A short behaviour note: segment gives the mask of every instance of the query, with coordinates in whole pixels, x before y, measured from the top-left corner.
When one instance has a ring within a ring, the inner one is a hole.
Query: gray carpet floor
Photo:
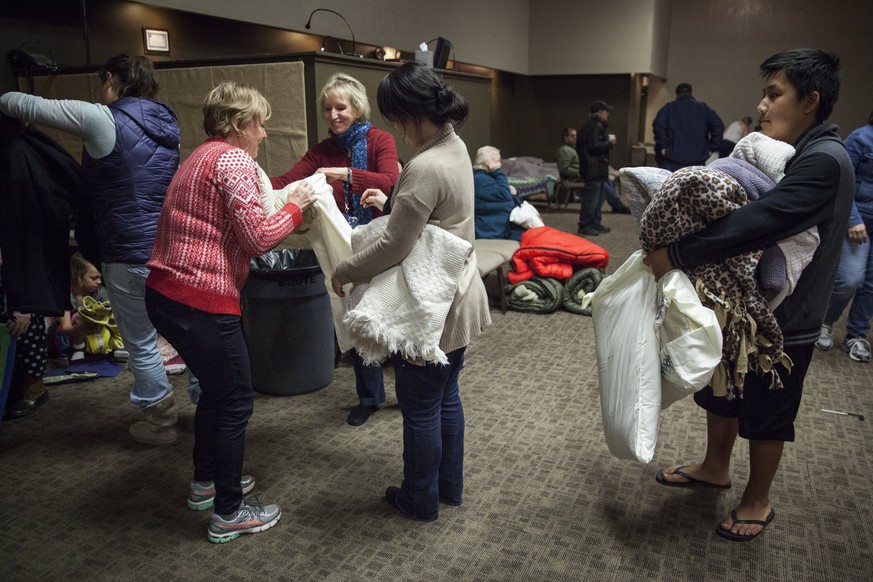
[[[704,448],[705,417],[689,398],[665,410],[654,461],[648,465],[612,458],[603,439],[591,318],[564,312],[536,315],[493,310],[494,323],[470,345],[460,385],[467,420],[464,504],[459,507],[442,506],[436,523],[417,523],[401,518],[382,500],[385,487],[401,480],[401,416],[393,394],[393,372],[386,368],[388,402],[363,427],[349,427],[344,420],[355,399],[352,365],[342,362],[328,387],[309,394],[285,397],[258,395],[247,433],[246,472],[256,475],[258,492],[283,506],[282,520],[271,530],[216,546],[206,541],[209,512],[192,512],[184,506],[191,469],[194,406],[187,401],[184,376],[172,376],[180,405],[180,442],[169,449],[140,446],[128,439],[127,428],[139,415],[127,398],[133,376],[126,370],[116,378],[51,387],[49,402],[32,417],[0,424],[0,493],[4,518],[0,533],[0,580],[274,580],[315,581],[374,580],[611,580],[870,580],[873,563],[873,453],[873,365],[855,363],[837,349],[815,353],[797,423],[798,440],[788,446],[771,494],[778,516],[763,536],[750,543],[730,543],[714,535],[715,525],[736,505],[748,473],[748,443],[737,441],[732,469],[734,488],[727,491],[668,489],[655,483],[656,470],[672,463],[698,461]],[[614,230],[593,240],[611,252],[610,273],[638,246],[633,217],[605,212],[604,222]],[[578,204],[566,211],[543,213],[547,224],[574,232]],[[865,414],[865,420],[821,412],[823,408]],[[842,341],[844,322],[835,328],[835,340]]]

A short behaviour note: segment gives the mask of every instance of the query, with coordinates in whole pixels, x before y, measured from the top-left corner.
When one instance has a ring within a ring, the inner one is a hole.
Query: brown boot
[[[22,386],[22,394],[20,400],[5,412],[5,418],[10,419],[20,418],[31,415],[48,400],[48,393],[41,377],[37,378],[23,372],[16,371],[16,376],[19,376],[18,381]]]
[[[134,423],[129,430],[130,435],[133,440],[145,444],[163,446],[173,445],[177,442],[178,436],[176,428],[177,418],[174,397],[172,392],[162,399],[144,408],[145,420]]]

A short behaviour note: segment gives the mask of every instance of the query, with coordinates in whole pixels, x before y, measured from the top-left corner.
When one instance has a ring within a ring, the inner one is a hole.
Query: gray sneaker
[[[833,334],[831,325],[824,324],[821,328],[819,337],[815,344],[816,348],[826,351],[832,349],[833,345]]]
[[[848,353],[850,358],[855,361],[867,363],[871,361],[871,347],[869,343],[865,338],[855,337],[851,338],[847,337],[841,347],[842,350]]]
[[[281,516],[281,508],[275,504],[265,504],[253,496],[244,499],[236,513],[232,519],[225,519],[217,514],[213,513],[207,533],[208,540],[213,543],[226,543],[245,533],[257,533],[273,527],[279,520]]]
[[[188,508],[197,511],[209,509],[213,507],[216,493],[214,481],[204,482],[191,481],[187,503]],[[240,482],[243,495],[250,493],[254,488],[255,484],[255,480],[253,476],[249,475],[243,475]]]

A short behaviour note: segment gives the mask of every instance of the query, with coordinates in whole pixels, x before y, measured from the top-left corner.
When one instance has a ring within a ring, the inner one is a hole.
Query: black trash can
[[[274,395],[296,395],[316,391],[331,383],[334,371],[334,330],[329,297],[325,285],[325,279],[313,251],[306,249],[284,249],[272,251],[251,261],[249,277],[241,292],[242,324],[250,358],[253,387],[258,392]]]

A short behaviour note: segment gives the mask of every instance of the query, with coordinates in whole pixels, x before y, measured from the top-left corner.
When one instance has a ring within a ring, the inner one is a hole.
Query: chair
[[[558,211],[563,207],[566,208],[573,199],[575,193],[583,188],[585,183],[582,181],[560,180],[555,184],[555,201]]]
[[[501,312],[505,314],[507,307],[504,291],[506,284],[506,275],[503,268],[511,259],[515,251],[519,246],[519,242],[511,240],[497,239],[474,239],[474,249],[477,259],[477,266],[480,277],[484,280],[490,273],[496,272],[499,291],[499,300]]]

